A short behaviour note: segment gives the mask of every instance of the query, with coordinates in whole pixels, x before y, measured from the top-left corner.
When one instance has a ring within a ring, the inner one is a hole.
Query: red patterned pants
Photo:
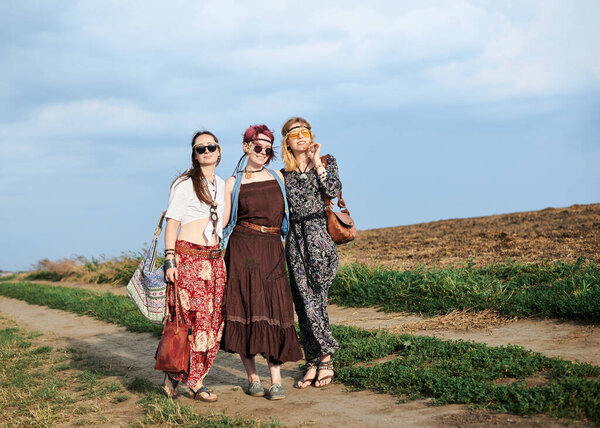
[[[189,374],[169,375],[175,380],[186,383],[188,387],[197,390],[202,384],[203,379],[208,372],[218,352],[223,328],[222,300],[226,279],[225,265],[222,256],[218,254],[219,246],[202,246],[185,241],[177,240],[175,249],[178,262],[178,287],[183,317],[186,323],[192,326],[193,338],[191,346]],[[212,249],[219,256],[212,259],[201,253],[205,253]]]

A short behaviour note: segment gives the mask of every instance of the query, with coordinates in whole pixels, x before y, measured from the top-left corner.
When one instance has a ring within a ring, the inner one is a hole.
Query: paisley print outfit
[[[303,174],[295,171],[291,172],[283,171],[290,213],[290,229],[286,242],[286,256],[295,308],[299,321],[301,341],[303,346],[306,360],[313,361],[324,355],[332,355],[340,347],[332,335],[327,310],[327,301],[328,291],[335,277],[339,264],[337,249],[328,232],[324,209],[323,192],[329,198],[335,198],[341,191],[341,183],[335,158],[327,154],[327,178],[324,185],[318,179],[316,170],[312,169]]]

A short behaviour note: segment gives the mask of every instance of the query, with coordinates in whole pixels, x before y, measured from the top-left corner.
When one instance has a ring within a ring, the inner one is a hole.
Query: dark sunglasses
[[[264,153],[268,156],[272,155],[273,153],[273,149],[269,147],[265,148],[262,147],[258,145],[253,145],[253,151],[258,154],[262,152],[264,148]]]
[[[204,154],[207,149],[211,153],[215,152],[217,150],[218,146],[217,144],[209,144],[211,145],[203,146],[195,146],[194,149],[196,153],[200,155]]]

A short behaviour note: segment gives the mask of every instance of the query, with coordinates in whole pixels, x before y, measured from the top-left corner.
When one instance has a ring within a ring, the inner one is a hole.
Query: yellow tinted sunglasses
[[[300,134],[304,137],[310,137],[311,135],[311,131],[307,128],[301,128],[299,129],[294,129],[289,131],[287,135],[288,136],[293,139],[295,139],[299,137]]]

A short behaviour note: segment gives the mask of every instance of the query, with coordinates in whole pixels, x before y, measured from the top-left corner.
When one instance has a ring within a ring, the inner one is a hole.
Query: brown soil
[[[357,262],[394,268],[412,269],[420,265],[430,267],[461,266],[471,259],[479,266],[514,259],[524,262],[558,261],[573,261],[582,256],[600,262],[600,204],[586,205],[575,205],[565,208],[548,208],[544,210],[473,218],[444,220],[428,223],[359,231],[354,242],[340,246],[339,251],[343,263]]]

